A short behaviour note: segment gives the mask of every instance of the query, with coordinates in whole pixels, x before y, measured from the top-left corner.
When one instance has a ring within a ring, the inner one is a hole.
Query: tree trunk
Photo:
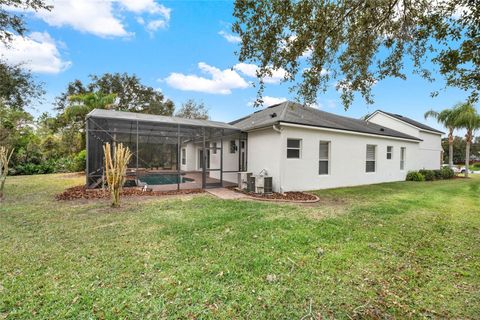
[[[112,192],[112,207],[119,207],[120,205],[120,190],[119,188],[115,188]]]
[[[450,127],[449,132],[448,140],[449,144],[449,167],[452,168],[453,166],[453,144],[454,140],[453,135],[453,131]]]
[[[465,167],[465,177],[468,178],[469,174],[469,165],[470,149],[471,139],[471,135],[468,131],[467,133],[466,146],[466,150]]]
[[[453,166],[453,141],[451,144],[449,141],[449,167],[452,168]]]

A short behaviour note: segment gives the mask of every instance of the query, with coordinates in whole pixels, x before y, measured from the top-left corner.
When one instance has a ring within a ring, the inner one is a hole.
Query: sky
[[[59,0],[53,2],[54,9],[49,12],[25,12],[28,31],[25,38],[15,38],[10,48],[0,47],[0,56],[12,63],[23,62],[45,86],[46,93],[44,103],[32,107],[31,111],[35,116],[45,112],[54,114],[52,102],[67,86],[68,82],[78,79],[88,83],[88,75],[118,72],[136,74],[143,83],[159,90],[177,106],[189,99],[203,102],[208,108],[212,120],[231,121],[256,111],[252,104],[256,96],[256,90],[253,86],[256,65],[240,63],[235,53],[239,48],[239,38],[230,31],[233,20],[233,2],[225,1],[88,0]],[[351,107],[345,112],[340,100],[340,93],[336,91],[333,81],[330,89],[324,94],[318,94],[317,107],[324,111],[357,118],[379,109],[400,114],[426,123],[438,129],[444,129],[432,119],[425,121],[422,115],[429,109],[442,110],[466,99],[467,93],[454,88],[443,90],[444,84],[439,75],[433,84],[407,71],[407,80],[387,79],[376,84],[373,89],[375,103],[369,106],[361,97],[357,97]],[[280,69],[266,80],[265,105],[296,97],[288,90],[291,84],[279,82],[283,75]],[[440,95],[435,98],[430,97],[430,92],[441,89]]]

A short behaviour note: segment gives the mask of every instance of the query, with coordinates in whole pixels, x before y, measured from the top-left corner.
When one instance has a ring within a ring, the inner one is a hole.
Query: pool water
[[[180,176],[180,182],[179,180],[179,176],[176,174],[150,174],[143,176],[139,177],[140,181],[145,183],[148,185],[161,185],[182,183],[194,181],[194,179],[184,177]]]

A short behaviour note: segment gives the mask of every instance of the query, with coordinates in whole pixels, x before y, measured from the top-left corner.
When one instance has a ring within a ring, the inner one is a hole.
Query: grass
[[[101,318],[200,318],[204,319],[259,318],[405,318],[439,317],[452,318],[476,318],[480,313],[480,178],[420,183],[403,182],[314,192],[322,198],[321,203],[306,206],[240,201],[223,201],[204,194],[177,199],[124,199],[121,209],[110,209],[106,201],[56,202],[52,197],[66,187],[81,184],[83,178],[70,175],[9,177],[6,188],[6,200],[0,206],[0,319]]]

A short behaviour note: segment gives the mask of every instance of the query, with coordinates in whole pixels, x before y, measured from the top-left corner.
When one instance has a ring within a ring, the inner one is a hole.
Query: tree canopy
[[[80,94],[95,93],[106,95],[111,94],[115,94],[116,98],[112,108],[116,110],[136,112],[161,115],[172,115],[174,110],[174,103],[170,100],[166,99],[162,93],[152,87],[142,84],[137,76],[124,73],[107,73],[100,76],[96,75],[90,75],[91,83],[85,84],[79,80],[75,80],[69,83],[66,90],[56,100],[56,109],[60,111],[64,110],[70,103],[69,97]]]
[[[477,101],[480,87],[480,8],[477,1],[463,0],[419,0],[413,1],[391,0],[337,1],[298,0],[236,0],[234,11],[235,22],[232,30],[241,36],[240,61],[258,64],[257,75],[259,79],[259,103],[264,89],[263,78],[271,76],[273,70],[285,70],[284,81],[297,82],[291,89],[297,93],[298,98],[308,104],[315,103],[318,94],[326,91],[333,81],[341,96],[345,109],[350,106],[356,93],[360,93],[367,103],[373,103],[372,86],[386,77],[407,78],[406,65],[412,65],[414,72],[429,80],[433,80],[431,62],[436,66],[448,85],[458,87],[469,92],[471,102]]]
[[[191,99],[190,99],[183,103],[182,104],[180,108],[175,114],[175,116],[184,118],[208,120],[209,118],[208,110],[204,104],[203,102],[198,103]]]
[[[51,6],[47,5],[45,0],[0,0],[0,41],[7,45],[12,39],[14,34],[23,35],[26,30],[25,24],[22,15],[18,14],[11,10],[12,8],[22,10],[50,10]]]

